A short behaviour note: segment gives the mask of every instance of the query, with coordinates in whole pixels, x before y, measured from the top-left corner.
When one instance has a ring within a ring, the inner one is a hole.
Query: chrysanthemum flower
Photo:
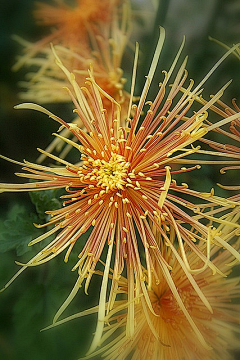
[[[72,72],[74,71],[79,85],[83,85],[88,74],[89,65],[94,65],[94,75],[99,85],[110,95],[120,101],[121,92],[125,81],[122,77],[121,62],[129,34],[129,18],[128,9],[125,5],[120,10],[114,6],[108,4],[106,13],[111,13],[111,22],[100,23],[99,19],[94,26],[99,28],[94,33],[91,23],[81,21],[77,24],[85,30],[89,36],[84,41],[78,38],[79,34],[78,30],[71,33],[71,28],[66,31],[57,32],[56,39],[54,43],[63,63],[68,70]],[[24,46],[24,54],[20,56],[16,64],[14,65],[13,70],[18,70],[23,64],[30,69],[36,69],[26,75],[27,80],[20,83],[24,90],[20,93],[20,97],[24,100],[37,101],[40,103],[53,102],[65,102],[70,100],[63,88],[68,85],[63,73],[55,63],[54,56],[50,47],[51,38],[43,39],[35,43],[30,43],[15,36],[15,38]],[[72,43],[64,37],[68,35],[78,37]],[[106,6],[105,2],[95,2],[95,8]],[[114,1],[107,1],[113,5]],[[56,31],[52,33],[53,38]],[[84,1],[80,4],[84,5]]]
[[[102,23],[100,18],[94,23],[95,31],[92,27],[92,23],[82,22],[78,23],[88,34],[87,40],[78,38],[81,35],[77,32],[72,33],[73,38],[71,43],[67,38],[64,31],[54,31],[52,35],[55,39],[55,49],[63,64],[70,72],[74,72],[78,86],[84,86],[85,80],[88,75],[88,70],[91,65],[94,70],[94,77],[99,86],[119,103],[122,105],[121,116],[125,119],[127,115],[128,100],[129,94],[125,91],[124,86],[126,79],[123,78],[123,72],[121,68],[122,59],[130,33],[129,6],[125,3],[121,6],[116,7],[116,2],[108,0],[109,5],[106,12],[111,17],[111,21]],[[15,37],[24,47],[23,55],[18,60],[12,69],[17,70],[23,65],[31,70],[26,76],[26,81],[21,81],[19,84],[22,90],[18,96],[25,101],[35,101],[42,103],[71,102],[71,99],[65,89],[69,85],[65,75],[55,63],[55,57],[50,46],[49,42],[52,38],[43,39],[35,43],[30,43],[15,36]],[[56,139],[45,149],[50,152],[56,149],[62,158],[66,155],[69,147],[64,147],[63,141]],[[83,125],[78,116],[71,120],[81,128]],[[102,99],[104,108],[111,106],[110,102],[103,96]],[[42,153],[38,160],[41,163],[45,157]],[[94,6],[102,8],[103,4],[96,2]],[[60,134],[67,137],[68,132],[64,131]],[[68,36],[71,36],[71,27],[67,32]],[[84,6],[84,2],[81,2],[81,6]]]
[[[132,302],[134,317],[132,325],[129,320],[127,297],[129,289],[129,279],[122,277],[119,283],[118,296],[124,298],[115,302],[114,308],[106,315],[103,335],[100,343],[101,347],[93,353],[85,357],[85,359],[99,355],[106,360],[120,360],[124,359],[141,360],[203,360],[233,360],[232,350],[239,349],[240,293],[239,277],[230,275],[234,264],[234,256],[227,251],[220,251],[218,246],[214,245],[211,250],[211,257],[213,257],[213,263],[223,274],[217,273],[213,275],[211,270],[207,268],[201,273],[193,275],[195,281],[208,300],[212,309],[211,313],[204,305],[183,270],[177,258],[180,253],[179,249],[173,254],[168,247],[164,246],[162,253],[166,261],[171,265],[172,269],[169,275],[179,292],[174,294],[157,263],[154,263],[155,275],[148,292],[148,303],[143,295],[136,292]],[[239,233],[224,225],[220,225],[218,229],[212,230],[221,235],[227,244],[234,240],[236,250],[239,249],[240,242]],[[94,308],[59,321],[55,326],[94,312]],[[193,266],[200,265],[198,256],[191,252],[188,256],[188,261]],[[206,246],[205,242],[199,241],[199,250],[203,251]],[[233,216],[232,221],[239,222],[240,212]],[[135,328],[133,335],[129,335],[131,325]],[[145,270],[146,282],[150,281],[146,270]],[[184,312],[180,306],[181,301],[185,310]],[[226,262],[229,266],[225,266]]]
[[[104,23],[110,23],[113,15],[114,9],[120,2],[119,0],[104,0],[100,1],[86,0],[76,0],[73,6],[69,5],[65,0],[54,0],[55,4],[51,5],[40,2],[36,2],[36,10],[34,11],[34,15],[37,21],[40,25],[55,27],[55,30],[51,37],[51,41],[55,38],[61,39],[65,38],[66,42],[70,41],[75,43],[80,42],[88,36],[87,28],[90,26],[94,29],[99,22]]]
[[[64,0],[54,0],[55,4],[51,5],[40,2],[36,2],[37,8],[34,13],[36,19],[39,24],[46,26],[51,26],[52,30],[50,34],[37,42],[33,44],[26,45],[25,51],[26,55],[19,60],[15,67],[19,67],[24,64],[26,60],[30,58],[40,51],[45,45],[49,46],[50,41],[56,45],[61,45],[68,46],[71,50],[75,51],[81,47],[89,43],[89,31],[95,35],[103,35],[108,27],[115,21],[114,19],[118,10],[119,0],[106,0],[100,1],[78,0],[71,6]]]
[[[119,39],[118,49],[116,49],[117,43],[117,37],[110,39],[105,39],[99,36],[94,45],[99,47],[94,53],[89,53],[89,49],[85,49],[81,48],[81,55],[61,46],[56,46],[55,49],[64,65],[68,69],[75,74],[76,80],[80,86],[84,86],[85,81],[88,74],[89,66],[94,70],[94,77],[100,87],[118,102],[122,106],[121,117],[125,119],[127,115],[127,111],[129,95],[124,89],[124,85],[126,81],[123,77],[123,72],[120,67],[123,53],[126,41],[124,34],[122,34],[121,43]],[[29,81],[20,82],[20,84],[25,90],[18,95],[22,100],[33,101],[37,100],[40,103],[72,102],[65,88],[69,85],[65,75],[57,65],[50,45],[47,49],[44,49],[45,57],[29,59],[27,63],[29,65],[33,64],[39,66],[39,70],[36,73],[32,72],[28,74]],[[47,151],[51,152],[56,149],[60,152],[64,144],[60,139],[56,139],[47,147]],[[71,121],[80,127],[84,127],[78,116],[75,116]],[[102,99],[104,107],[109,110],[110,103],[103,95]],[[69,136],[69,131],[64,131],[60,133],[64,136]],[[42,154],[39,158],[40,162],[46,157]],[[59,155],[64,158],[64,152]]]
[[[198,147],[188,147],[215,127],[205,124],[208,109],[217,101],[223,92],[224,87],[206,104],[194,112],[191,107],[203,84],[213,71],[212,69],[199,85],[194,88],[192,80],[184,93],[179,92],[187,78],[186,58],[177,70],[177,63],[182,50],[182,45],[168,72],[164,72],[163,79],[159,86],[159,90],[153,102],[146,101],[148,90],[152,80],[164,40],[165,32],[161,29],[160,37],[139,103],[132,106],[136,66],[134,66],[133,79],[128,115],[125,124],[121,123],[121,105],[99,87],[90,71],[85,88],[80,88],[76,81],[75,76],[66,69],[56,55],[57,63],[66,75],[74,91],[68,90],[78,114],[86,130],[79,128],[76,124],[68,123],[38,105],[27,103],[16,107],[20,109],[28,108],[41,111],[57,121],[77,138],[77,143],[55,134],[79,152],[74,164],[42,150],[39,150],[50,158],[59,162],[62,166],[44,166],[24,161],[24,163],[12,161],[23,166],[24,172],[16,175],[36,181],[22,184],[0,184],[0,192],[37,191],[49,189],[64,188],[66,192],[63,205],[59,210],[46,211],[51,217],[51,221],[39,227],[55,226],[31,242],[31,246],[55,234],[54,239],[21,269],[19,273],[29,266],[35,266],[45,263],[66,250],[65,261],[67,261],[73,247],[81,242],[81,235],[89,230],[89,235],[83,246],[74,269],[78,269],[79,277],[71,293],[57,314],[55,320],[59,317],[76,293],[84,280],[86,292],[104,248],[107,252],[99,302],[98,325],[92,348],[98,344],[103,330],[110,266],[113,266],[113,279],[109,299],[109,310],[114,305],[119,278],[126,268],[128,281],[129,319],[134,319],[133,300],[134,296],[142,293],[148,298],[146,285],[151,288],[156,277],[155,264],[161,271],[172,291],[177,294],[176,288],[169,274],[171,267],[170,257],[166,259],[163,253],[163,247],[168,246],[169,252],[176,253],[176,241],[179,251],[176,256],[182,270],[207,308],[212,308],[192,276],[209,267],[214,273],[219,271],[211,260],[210,251],[212,244],[225,248],[239,260],[240,256],[221,236],[209,231],[209,227],[205,225],[205,219],[227,224],[234,229],[240,225],[229,222],[224,216],[214,219],[214,207],[221,207],[225,210],[236,206],[236,202],[214,196],[213,192],[202,193],[189,189],[187,184],[178,185],[173,177],[177,174],[192,171],[198,168],[198,164],[189,168],[178,166],[178,161],[198,151]],[[111,111],[107,111],[103,105],[102,96],[109,100]],[[177,73],[169,91],[168,84],[174,69]],[[196,243],[200,240],[207,243],[203,251]],[[191,253],[199,260],[190,263],[188,259]],[[149,107],[142,121],[141,115],[145,105]],[[229,117],[229,121],[239,116],[236,114]],[[131,327],[129,332],[133,334],[135,328]]]

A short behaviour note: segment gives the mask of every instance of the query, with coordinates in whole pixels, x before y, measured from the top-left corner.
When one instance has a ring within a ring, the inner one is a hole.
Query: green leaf
[[[35,206],[37,212],[40,219],[46,221],[48,216],[44,213],[48,210],[54,210],[59,209],[62,205],[62,201],[61,203],[60,197],[62,194],[62,190],[60,189],[51,189],[53,190],[35,191],[30,193],[30,197],[32,202]]]
[[[37,228],[32,224],[39,222],[37,215],[29,212],[25,207],[18,204],[14,204],[7,214],[5,220],[0,220],[0,252],[5,252],[10,250],[15,249],[18,256],[20,256],[29,251],[30,251],[30,247],[28,247],[28,243],[35,238],[41,234],[42,234],[42,230]]]

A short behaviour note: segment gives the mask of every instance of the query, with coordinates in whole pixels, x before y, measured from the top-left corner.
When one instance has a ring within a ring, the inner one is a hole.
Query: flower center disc
[[[122,189],[126,182],[126,178],[128,173],[128,169],[130,165],[121,154],[111,153],[111,156],[109,160],[99,159],[94,159],[90,157],[85,157],[83,162],[83,166],[79,172],[80,180],[84,182],[89,181],[94,182],[96,186],[111,190]]]

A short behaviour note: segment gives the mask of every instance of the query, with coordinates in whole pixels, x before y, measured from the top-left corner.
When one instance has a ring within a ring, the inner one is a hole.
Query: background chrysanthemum
[[[26,80],[19,83],[22,89],[19,96],[22,100],[33,101],[39,103],[63,103],[72,101],[64,89],[69,85],[64,74],[55,62],[55,58],[51,49],[50,43],[54,44],[63,64],[69,71],[74,72],[79,85],[83,87],[90,65],[94,70],[94,76],[99,86],[122,105],[122,118],[126,116],[124,109],[127,105],[129,96],[124,87],[126,80],[123,76],[121,65],[128,44],[131,25],[129,1],[122,4],[114,0],[107,0],[103,2],[89,2],[87,10],[85,1],[76,2],[74,7],[61,2],[52,6],[42,3],[38,3],[39,10],[35,13],[41,24],[56,25],[50,34],[39,41],[32,43],[15,36],[16,40],[23,46],[23,52],[12,69],[17,70],[23,66],[27,69]],[[60,139],[56,139],[47,149],[50,153],[53,149],[62,150],[64,144]],[[77,123],[79,127],[83,126],[77,116],[73,121]],[[69,148],[65,147],[60,156],[64,157]],[[110,104],[103,98],[105,109]],[[44,154],[37,159],[40,163],[44,158]],[[66,137],[66,131],[62,134]]]
[[[105,319],[105,325],[100,348],[85,358],[91,358],[98,355],[107,360],[133,359],[170,360],[200,360],[204,358],[208,360],[233,359],[233,350],[239,349],[239,313],[240,309],[239,300],[239,276],[231,274],[234,266],[234,257],[226,251],[219,250],[218,246],[214,246],[211,251],[214,265],[223,272],[214,274],[209,268],[198,274],[194,275],[194,279],[205,295],[211,305],[211,312],[206,308],[184,273],[176,257],[172,255],[168,247],[164,248],[164,258],[172,265],[171,277],[176,285],[184,305],[199,332],[197,335],[180,307],[177,299],[172,292],[157,263],[155,265],[155,270],[157,275],[148,291],[150,306],[143,295],[136,292],[132,302],[134,317],[134,323],[130,323],[128,311],[127,296],[129,289],[128,279],[122,277],[119,286],[118,296],[124,298],[117,301],[113,309],[107,315]],[[216,230],[221,233],[226,242],[234,241],[236,250],[239,250],[239,232],[233,231],[227,226],[221,226]],[[92,311],[86,311],[60,321],[59,324],[84,316]],[[188,255],[189,263],[196,265],[199,260],[194,253]],[[130,336],[129,329],[133,325],[135,330]],[[200,241],[199,246],[204,248],[206,244]],[[234,220],[239,221],[239,212]],[[232,264],[226,267],[226,263]]]
[[[69,70],[74,71],[79,83],[83,85],[88,72],[90,64],[94,66],[96,78],[101,86],[111,95],[119,97],[125,81],[122,77],[122,73],[121,64],[129,36],[129,18],[128,9],[123,6],[119,15],[118,9],[112,8],[112,22],[101,24],[97,34],[94,33],[90,23],[86,28],[85,23],[80,22],[79,24],[88,34],[87,41],[82,42],[77,38],[74,46],[62,37],[65,32],[52,43],[59,47],[59,53],[64,64]],[[64,88],[67,84],[63,75],[59,68],[55,63],[53,55],[50,46],[50,39],[43,45],[38,45],[19,38],[14,36],[24,47],[24,54],[18,60],[12,69],[16,70],[24,65],[27,70],[26,81],[19,82],[23,90],[20,93],[20,98],[24,100],[37,101],[41,103],[70,102]],[[35,52],[32,51],[36,48]]]
[[[98,35],[102,36],[108,32],[110,28],[116,27],[116,14],[122,10],[122,3],[119,7],[120,2],[116,0],[103,0],[102,2],[88,1],[82,0],[84,1],[75,1],[71,4],[66,1],[53,1],[52,5],[41,2],[35,2],[36,8],[34,12],[35,17],[39,24],[53,27],[48,30],[49,34],[37,42],[29,45],[25,41],[25,55],[20,59],[16,65],[17,68],[24,64],[26,60],[32,57],[43,50],[46,46],[48,49],[50,41],[56,45],[68,46],[73,51],[80,52],[79,46],[90,48],[89,36],[92,36],[93,42]]]

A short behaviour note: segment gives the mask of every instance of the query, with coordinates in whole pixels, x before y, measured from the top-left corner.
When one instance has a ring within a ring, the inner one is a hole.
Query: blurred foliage
[[[35,205],[37,213],[38,213],[39,219],[47,221],[45,213],[46,209],[51,210],[55,210],[60,208],[62,204],[62,202],[60,199],[61,193],[64,192],[60,189],[51,189],[53,190],[39,191],[35,191],[30,193],[30,197],[33,204]]]
[[[41,329],[49,325],[55,313],[68,295],[77,278],[77,273],[71,273],[71,269],[77,258],[77,253],[74,249],[68,264],[64,264],[62,255],[43,266],[28,269],[7,289],[0,296],[0,360],[76,360],[88,347],[96,318],[83,318],[40,333]],[[138,81],[136,94],[140,92],[155,46],[159,24],[166,28],[166,41],[158,69],[159,78],[151,93],[155,93],[158,83],[161,79],[161,69],[168,69],[175,55],[184,35],[186,35],[186,44],[183,55],[190,54],[188,67],[190,76],[199,82],[224,52],[222,48],[208,39],[209,35],[230,45],[239,41],[240,27],[240,5],[238,0],[159,0],[158,12],[156,0],[150,8],[150,0],[134,0],[134,14],[136,22],[133,33],[132,42],[139,41],[141,54],[138,71]],[[39,38],[44,30],[34,24],[31,13],[33,6],[33,0],[0,0],[0,21],[1,27],[0,44],[2,53],[0,71],[0,121],[1,125],[0,138],[0,153],[19,160],[25,157],[30,161],[34,161],[38,155],[35,147],[45,148],[52,139],[51,133],[57,129],[57,125],[42,115],[28,111],[15,111],[12,107],[19,102],[17,95],[18,91],[17,82],[24,78],[24,69],[17,73],[10,71],[16,56],[21,50],[20,46],[11,40],[11,35],[16,34],[33,41]],[[33,247],[27,247],[30,241],[41,234],[43,230],[34,227],[33,223],[42,223],[47,220],[45,210],[57,209],[60,205],[58,191],[51,191],[31,193],[31,205],[26,194],[3,194],[0,198],[0,286],[4,285],[19,268],[13,261],[26,262],[41,249],[40,243]],[[216,91],[232,77],[233,82],[224,96],[224,100],[228,102],[234,97],[239,97],[239,80],[240,68],[238,60],[231,55],[205,85],[207,95]],[[203,167],[200,176],[198,172],[188,174],[189,179],[181,179],[201,191],[208,191],[218,182],[223,183],[219,171],[211,167]],[[70,308],[69,313],[74,313],[94,305],[95,301],[94,296],[99,285],[97,279],[93,279],[89,291],[90,295],[77,296]],[[1,160],[1,180],[16,181],[12,174],[16,167]],[[49,104],[48,109],[58,114],[64,113],[66,120],[71,114],[67,106]],[[236,183],[237,174],[230,172],[224,180],[225,184]],[[218,194],[222,194],[222,190],[218,189]]]
[[[91,323],[91,316],[75,324],[70,323],[47,331],[41,332],[39,331],[50,324],[57,310],[69,294],[77,278],[77,273],[71,274],[71,270],[77,258],[77,254],[74,250],[68,264],[64,264],[61,256],[54,261],[33,269],[29,268],[21,277],[20,281],[15,281],[13,285],[2,294],[0,298],[1,317],[0,336],[0,360],[57,359],[76,359],[86,351],[90,343],[91,335],[94,330],[95,319]],[[1,255],[0,272],[0,281],[2,285],[20,268],[13,265],[13,259],[24,262],[35,255],[44,246],[38,243],[33,247],[27,246],[30,241],[43,233],[43,229],[36,228],[32,223],[42,223],[46,221],[45,209],[53,210],[60,207],[59,196],[59,190],[49,190],[51,191],[35,192],[31,193],[31,199],[35,207],[35,212],[27,207],[19,204],[13,204],[0,221],[0,251]],[[81,310],[95,304],[87,295],[81,294]],[[67,311],[71,314],[79,311],[79,301],[77,298]],[[95,278],[90,287],[98,291],[99,282]]]
[[[24,254],[30,250],[27,244],[37,236],[41,235],[42,231],[34,226],[33,223],[36,223],[38,218],[35,213],[30,213],[22,206],[18,204],[14,204],[7,213],[5,220],[0,219],[0,252],[5,252],[11,250],[16,250],[16,255],[20,256]]]

